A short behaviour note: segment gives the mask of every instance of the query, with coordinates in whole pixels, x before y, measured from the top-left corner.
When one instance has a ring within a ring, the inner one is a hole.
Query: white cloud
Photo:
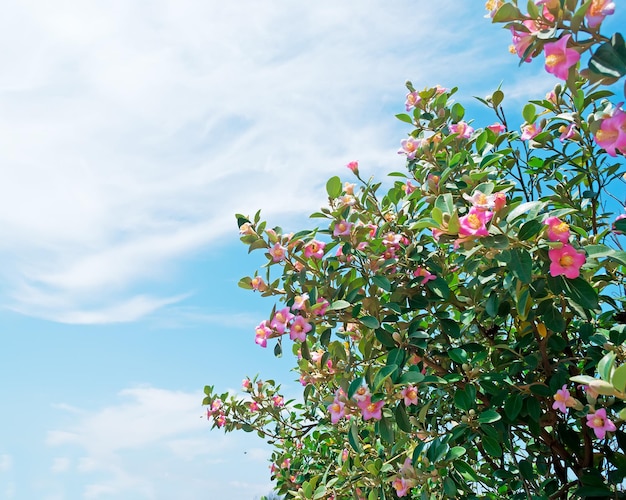
[[[47,446],[64,449],[64,457],[53,459],[52,471],[57,473],[69,470],[73,461],[78,474],[73,474],[73,482],[82,487],[84,498],[114,498],[157,499],[178,498],[191,500],[199,497],[245,499],[270,491],[268,464],[269,450],[258,446],[260,439],[250,435],[227,436],[219,432],[210,432],[200,403],[202,394],[166,390],[152,387],[136,387],[119,391],[120,402],[95,410],[84,410],[77,412],[74,406],[66,405],[71,422],[64,428],[49,431],[46,440]],[[241,482],[241,465],[246,467],[246,482]],[[62,412],[65,405],[56,405]]]
[[[171,288],[180,261],[234,234],[233,212],[251,212],[262,206],[267,214],[301,214],[314,209],[323,198],[321,183],[330,172],[340,171],[347,161],[357,157],[372,172],[401,162],[394,153],[399,139],[392,114],[401,110],[403,80],[409,76],[419,85],[454,82],[462,75],[472,88],[481,87],[493,61],[506,55],[485,56],[488,42],[463,28],[475,17],[480,29],[488,29],[475,7],[450,1],[419,6],[408,0],[384,4],[371,0],[355,5],[333,2],[262,4],[249,0],[229,3],[193,0],[152,2],[149,11],[137,2],[83,2],[78,6],[67,0],[51,5],[29,2],[8,5],[0,24],[0,43],[21,48],[0,54],[3,73],[0,77],[0,148],[5,166],[0,187],[1,274],[8,290],[2,303],[20,312],[64,322],[93,323],[134,320],[185,296],[180,286],[161,297],[147,296],[146,287],[156,283]]]
[[[12,469],[13,465],[13,459],[11,455],[7,454],[0,454],[0,473],[2,472],[6,472]]]

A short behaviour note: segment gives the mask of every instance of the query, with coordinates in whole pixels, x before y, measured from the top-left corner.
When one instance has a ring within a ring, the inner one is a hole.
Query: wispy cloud
[[[227,437],[220,433],[211,433],[199,403],[202,395],[149,387],[135,387],[120,391],[119,402],[97,410],[69,411],[70,422],[66,427],[49,431],[46,440],[47,446],[64,450],[64,456],[55,458],[50,469],[53,473],[69,472],[82,489],[85,498],[179,498],[192,499],[201,497],[246,499],[269,491],[269,475],[266,461],[270,453],[258,447],[259,441],[247,436]],[[249,470],[246,477],[250,484],[232,485],[240,479],[239,468],[243,462]],[[211,478],[221,477],[219,484],[203,473],[208,466],[219,473],[210,474]]]
[[[474,7],[453,1],[418,6],[409,0],[388,4],[364,0],[358,7],[328,0],[313,3],[263,4],[249,0],[234,3],[160,0],[152,3],[149,13],[137,3],[67,2],[48,6],[25,3],[8,6],[0,23],[2,41],[21,50],[4,52],[0,57],[4,70],[0,80],[0,147],[5,168],[0,193],[1,275],[5,284],[3,304],[18,311],[63,322],[94,323],[135,320],[167,304],[182,300],[187,290],[171,284],[179,261],[233,235],[232,213],[251,212],[260,207],[276,217],[309,212],[322,200],[321,181],[354,157],[360,159],[372,173],[396,162],[397,132],[391,115],[401,109],[403,79],[410,78],[423,85],[467,79],[469,87],[479,90],[500,52],[485,56],[486,41],[470,30],[485,22]],[[146,289],[155,283],[172,291],[156,298],[147,295]]]

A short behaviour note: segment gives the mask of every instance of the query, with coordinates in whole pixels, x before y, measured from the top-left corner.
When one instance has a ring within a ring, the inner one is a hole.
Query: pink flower
[[[497,135],[506,131],[506,127],[501,123],[497,122],[493,124],[487,127],[487,128],[493,132]]]
[[[521,139],[524,140],[528,140],[532,139],[538,135],[542,131],[543,130],[534,123],[532,124],[526,124],[521,127],[522,132]]]
[[[405,497],[408,492],[411,486],[410,482],[406,478],[400,477],[396,477],[392,482],[392,486],[396,491],[396,495],[399,497]]]
[[[518,57],[523,58],[525,53],[534,40],[534,34],[539,31],[536,23],[531,20],[527,20],[522,23],[528,30],[528,32],[524,31],[518,31],[511,27],[512,39],[512,49],[511,51],[516,53]],[[528,55],[524,61],[526,62],[530,62],[532,56]]]
[[[558,130],[562,133],[561,134],[559,138],[562,143],[566,140],[570,139],[575,136],[576,132],[575,124],[571,122],[568,126],[562,125]]]
[[[295,340],[306,341],[306,334],[311,331],[312,327],[302,316],[297,316],[290,326],[290,339]]]
[[[420,141],[410,136],[409,138],[401,140],[401,150],[398,151],[398,154],[406,154],[408,159],[414,159],[420,146]]]
[[[545,99],[551,103],[556,105],[558,103],[558,99],[556,94],[554,90],[552,90],[547,93],[546,94]]]
[[[618,106],[614,111],[611,117],[603,119],[599,128],[594,137],[597,144],[601,147],[606,150],[607,154],[614,157],[617,155],[616,150],[618,149],[623,152],[626,151],[626,113]]]
[[[421,99],[418,92],[414,91],[407,94],[406,98],[405,107],[407,112],[416,107],[419,103]]]
[[[475,130],[465,122],[461,121],[456,124],[449,125],[449,129],[451,133],[456,134],[461,138],[465,138],[469,139]]]
[[[216,423],[218,427],[222,427],[225,425],[226,421],[226,417],[224,413],[220,413],[216,419],[215,420]]]
[[[350,223],[344,220],[343,220],[336,222],[336,223],[333,230],[333,234],[335,237],[342,236],[349,236],[352,227],[352,223]]]
[[[440,95],[446,92],[447,90],[447,88],[443,87],[439,84],[436,84],[434,88],[436,93],[436,95]]]
[[[317,303],[316,304],[313,308],[313,312],[317,315],[319,316],[323,316],[326,312],[329,306],[330,306],[329,302],[325,299],[321,297],[317,299]]]
[[[278,395],[274,395],[272,398],[274,406],[277,407],[283,407],[284,405],[284,399],[282,396]]]
[[[576,50],[567,48],[567,44],[571,36],[569,34],[564,36],[556,42],[548,43],[544,44],[544,52],[546,59],[545,66],[546,72],[553,74],[558,78],[563,80],[567,80],[569,69],[573,66],[577,64],[580,59],[580,55]]]
[[[239,231],[240,234],[245,236],[246,235],[255,235],[256,233],[250,222],[246,222],[240,226]]]
[[[408,406],[412,404],[417,405],[418,401],[417,398],[418,394],[417,387],[410,385],[405,388],[400,392],[404,400],[405,405]]]
[[[345,404],[337,399],[335,399],[327,408],[330,414],[332,424],[337,424],[340,419],[345,416]]]
[[[344,463],[348,458],[349,456],[349,450],[346,448],[345,448],[342,450],[341,459]]]
[[[594,413],[588,414],[586,417],[587,420],[586,425],[593,429],[595,436],[599,439],[603,439],[605,436],[607,431],[610,432],[614,432],[616,429],[616,427],[612,421],[607,418],[605,409],[601,408]]]
[[[470,196],[465,193],[463,194],[463,198],[472,203],[473,207],[479,210],[486,210],[495,208],[496,194],[487,195],[482,192],[477,190]]]
[[[567,278],[574,279],[580,275],[580,269],[586,260],[585,253],[576,251],[570,244],[565,244],[560,248],[556,248],[550,249],[548,253],[551,261],[550,270],[550,275],[554,277],[561,275],[565,275]]]
[[[391,232],[387,233],[386,233],[382,240],[382,242],[384,246],[394,248],[398,248],[402,239],[402,235]]]
[[[278,242],[274,244],[274,245],[269,251],[270,254],[273,262],[280,262],[284,260],[286,255],[286,248],[279,243]]]
[[[304,258],[310,258],[321,259],[323,256],[326,243],[315,240],[313,240],[305,245],[304,250]]]
[[[497,212],[503,209],[506,205],[507,200],[506,198],[506,194],[502,192],[498,192],[493,195],[494,199],[494,210]]]
[[[242,388],[246,390],[249,390],[251,386],[251,381],[249,378],[245,378],[242,382]]]
[[[355,392],[352,398],[358,402],[359,402],[363,401],[370,397],[370,392],[368,386],[364,385],[361,385]]]
[[[257,402],[255,401],[253,401],[248,404],[248,410],[251,412],[255,412],[259,410],[259,406]]]
[[[488,0],[485,5],[485,7],[488,11],[488,14],[484,17],[489,18],[493,18],[498,9],[502,6],[503,2],[503,0]]]
[[[402,188],[405,192],[408,195],[415,191],[416,187],[410,182],[412,181],[407,181],[405,185],[402,186]]]
[[[414,277],[418,278],[419,277],[423,278],[420,283],[420,284],[425,285],[428,281],[435,280],[437,276],[431,273],[426,269],[421,267],[417,267],[413,273]]]
[[[287,306],[281,310],[276,312],[270,323],[270,327],[277,331],[278,333],[283,334],[288,322],[292,320],[294,316],[290,311],[290,310]]]
[[[256,327],[255,332],[256,336],[255,337],[255,343],[265,348],[267,345],[267,340],[272,332],[271,328],[267,327],[267,322],[268,321],[264,320]]]
[[[263,279],[259,276],[255,276],[255,277],[251,279],[251,286],[253,290],[262,292],[266,290],[267,290],[267,286]]]
[[[557,217],[548,217],[543,223],[548,226],[547,231],[547,236],[550,241],[559,241],[563,243],[568,243],[570,235],[569,225],[561,220]]]
[[[460,237],[467,237],[472,236],[477,237],[490,235],[486,227],[486,223],[492,218],[492,213],[475,207],[472,207],[466,216],[461,217],[459,220],[460,225],[459,234]]]
[[[381,400],[375,403],[371,401],[371,396],[369,395],[363,400],[358,402],[357,405],[361,410],[362,416],[364,420],[374,419],[379,421],[382,417],[382,407],[385,405],[384,400]]]
[[[359,169],[358,171],[359,164],[358,166],[358,161],[351,161],[345,166],[348,168],[355,174],[358,175]]]
[[[575,400],[571,396],[568,389],[566,384],[559,390],[558,390],[554,396],[554,402],[552,406],[553,409],[557,409],[566,415],[567,412],[567,408],[574,406]]]
[[[585,14],[589,28],[595,28],[601,24],[606,16],[614,14],[615,8],[615,3],[609,0],[592,0],[591,4]]]
[[[309,294],[305,293],[303,295],[299,295],[294,298],[294,302],[292,306],[291,307],[292,310],[301,310],[305,308],[306,302],[309,298]]]

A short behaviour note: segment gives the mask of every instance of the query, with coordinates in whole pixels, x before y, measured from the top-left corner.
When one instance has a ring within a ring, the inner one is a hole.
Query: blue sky
[[[509,34],[485,20],[481,2],[360,1],[276,2],[155,1],[24,2],[5,4],[0,28],[0,152],[3,180],[0,184],[0,316],[1,328],[0,499],[254,499],[269,491],[268,448],[255,436],[209,432],[200,404],[205,383],[237,391],[245,374],[283,380],[286,394],[299,394],[288,359],[278,360],[254,344],[253,326],[266,317],[273,304],[237,288],[237,281],[262,262],[239,244],[234,212],[253,214],[259,207],[272,224],[295,230],[306,226],[305,216],[324,202],[326,178],[338,174],[349,180],[344,164],[357,159],[365,176],[403,169],[403,159],[395,152],[408,129],[392,115],[402,112],[407,78],[419,88],[429,85],[461,86],[458,98],[479,114],[478,126],[491,124],[470,98],[490,94],[501,81],[513,115],[525,97],[542,97],[557,81],[542,71],[540,62],[517,69],[517,59],[508,53]]]

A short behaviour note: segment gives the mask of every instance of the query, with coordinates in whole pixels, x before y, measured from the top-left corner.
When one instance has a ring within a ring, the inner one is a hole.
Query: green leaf
[[[328,195],[332,200],[340,196],[342,191],[342,184],[340,178],[337,176],[333,176],[327,181],[326,188]]]
[[[540,201],[532,201],[528,202],[522,203],[511,210],[508,214],[506,218],[507,222],[511,223],[521,216],[527,214],[531,213],[533,211],[538,211],[545,206],[545,203]]]
[[[372,280],[375,285],[384,290],[388,292],[391,291],[391,283],[389,279],[384,276],[377,275],[377,276],[372,277]]]
[[[328,309],[331,310],[340,310],[345,309],[351,306],[350,302],[349,302],[345,300],[336,300],[338,301],[334,301]]]
[[[517,7],[510,3],[504,3],[497,11],[494,15],[492,19],[492,23],[499,23],[515,21],[525,18],[521,11]]]
[[[541,316],[541,318],[546,327],[555,332],[561,332],[565,329],[566,325],[565,320],[560,312],[551,304],[547,309]]]
[[[392,423],[386,417],[382,416],[381,420],[377,423],[381,437],[384,441],[390,444],[394,444],[394,432]]]
[[[394,364],[390,364],[392,365],[387,365],[383,367],[377,372],[373,383],[375,391],[378,390],[385,380],[391,376],[398,368],[398,366]]]
[[[478,417],[478,422],[481,423],[490,423],[495,422],[501,419],[501,416],[494,410],[490,409],[482,412],[481,413]]]
[[[482,436],[482,442],[483,446],[486,453],[494,457],[500,457],[502,454],[502,449],[499,443],[495,438],[488,436]]]
[[[404,384],[414,384],[422,382],[424,378],[424,376],[421,372],[417,371],[410,370],[404,373],[403,373],[399,380],[399,383]]]
[[[374,329],[379,328],[380,324],[378,320],[375,317],[371,316],[364,316],[360,318],[359,319],[359,320],[362,324],[368,328]]]
[[[616,368],[611,379],[611,383],[616,390],[623,393],[626,389],[626,364],[623,364]]]
[[[466,449],[464,447],[460,446],[455,446],[450,449],[447,454],[445,458],[446,461],[452,461],[457,459],[462,456],[466,453]]]
[[[453,338],[459,338],[461,334],[459,325],[456,321],[449,319],[439,319],[443,331],[448,335]]]
[[[446,496],[446,498],[453,498],[457,496],[457,489],[454,480],[450,477],[446,477],[443,481],[443,489],[444,493]]]
[[[449,358],[458,364],[460,364],[467,363],[468,359],[467,353],[464,349],[460,348],[453,348],[448,351]]]
[[[453,466],[466,481],[473,482],[480,482],[480,477],[476,473],[474,469],[470,465],[465,462],[460,460],[453,461]]]
[[[407,433],[412,431],[412,426],[409,420],[404,403],[401,401],[397,406],[395,412],[395,418],[398,428]]]
[[[532,277],[532,259],[528,251],[522,248],[517,248],[512,250],[511,251],[511,258],[509,265],[514,275],[523,283],[530,284]]]
[[[356,422],[357,421],[353,420],[348,433],[348,439],[350,444],[354,450],[358,453],[362,453],[362,448],[360,442],[358,431],[358,427]]]
[[[432,291],[436,295],[442,299],[447,300],[450,295],[450,290],[446,281],[442,278],[439,277],[434,280],[429,281],[426,285],[428,289]]]
[[[537,116],[535,104],[529,103],[524,106],[522,113],[523,117],[526,122],[530,124],[535,122]]]
[[[595,289],[584,279],[579,277],[574,279],[564,279],[564,288],[568,297],[572,299],[575,303],[588,310],[595,310],[599,308],[598,295]]]
[[[411,125],[413,125],[413,121],[412,119],[409,115],[405,114],[396,114],[395,117],[401,121],[402,121]]]
[[[510,421],[514,421],[519,414],[522,408],[523,404],[522,398],[519,393],[514,393],[509,396],[505,402],[504,407],[504,411],[507,417]]]
[[[614,366],[616,356],[615,352],[609,352],[598,362],[597,369],[599,376],[600,374],[601,379],[608,382],[611,381],[611,378]]]
[[[600,45],[589,61],[589,69],[593,72],[602,75],[614,78],[619,78],[626,75],[626,46],[623,38],[621,34],[617,33],[613,35],[610,41]]]
[[[536,219],[532,219],[523,224],[520,228],[518,235],[518,239],[522,241],[528,240],[538,234],[544,227],[542,223]]]
[[[365,385],[365,381],[363,377],[358,377],[351,382],[348,389],[348,398],[352,398],[356,392],[361,386]]]
[[[498,107],[502,102],[504,98],[504,93],[500,90],[496,90],[492,95],[492,104],[494,108]]]

